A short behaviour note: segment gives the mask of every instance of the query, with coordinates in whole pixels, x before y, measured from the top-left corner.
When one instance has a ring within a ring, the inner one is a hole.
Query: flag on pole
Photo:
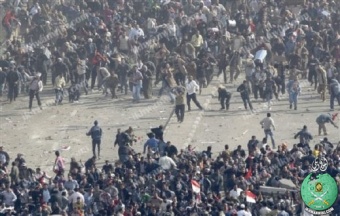
[[[256,195],[254,194],[250,191],[246,191],[246,201],[250,203],[256,203]]]
[[[193,192],[196,193],[200,193],[200,185],[197,181],[193,180],[191,180],[192,188]]]

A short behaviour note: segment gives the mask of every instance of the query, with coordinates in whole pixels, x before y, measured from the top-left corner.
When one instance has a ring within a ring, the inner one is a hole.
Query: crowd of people
[[[203,109],[198,99],[203,89],[208,86],[216,70],[218,76],[222,75],[224,84],[218,88],[221,109],[229,110],[233,90],[225,87],[229,83],[240,84],[235,90],[241,94],[245,109],[253,110],[252,101],[261,100],[268,102],[269,109],[273,98],[279,100],[284,93],[289,95],[287,108],[298,110],[298,97],[301,93],[301,80],[306,80],[320,95],[322,101],[330,100],[329,109],[333,111],[335,99],[340,104],[340,2],[328,0],[282,1],[247,0],[206,0],[202,1],[186,0],[143,1],[139,0],[91,0],[57,1],[37,0],[31,1],[18,0],[3,2],[2,26],[6,33],[6,39],[3,44],[4,53],[0,55],[0,96],[12,104],[22,94],[29,94],[29,109],[33,109],[33,99],[37,99],[39,108],[43,109],[39,94],[47,87],[52,85],[55,92],[55,105],[62,105],[64,97],[68,96],[69,102],[74,102],[97,90],[113,99],[131,93],[133,103],[141,102],[141,92],[145,100],[165,93],[169,95],[169,102],[174,103],[178,122],[184,121],[185,110],[191,111],[191,99],[199,109]],[[83,166],[73,159],[69,168],[65,166],[60,153],[56,152],[55,177],[48,177],[40,168],[36,170],[28,169],[22,154],[12,161],[2,148],[0,154],[3,208],[18,215],[157,215],[301,215],[303,211],[299,194],[295,189],[275,194],[262,190],[261,186],[279,186],[280,179],[289,179],[298,188],[316,156],[323,153],[330,162],[328,173],[337,178],[339,171],[339,148],[326,139],[314,148],[310,148],[307,127],[299,135],[301,141],[288,150],[285,144],[275,146],[270,125],[265,130],[266,137],[271,136],[274,149],[266,144],[266,139],[259,141],[253,135],[245,151],[241,145],[235,150],[228,147],[217,156],[212,156],[212,147],[203,152],[195,151],[191,145],[180,151],[169,141],[172,137],[162,138],[162,126],[150,133],[143,154],[133,151],[133,130],[119,131],[115,145],[118,145],[119,162],[112,164],[108,161],[102,168],[95,164],[100,155],[95,153],[95,146],[100,147],[100,140],[92,139],[94,157],[88,160]],[[319,134],[323,129],[326,136],[325,123],[319,119]],[[161,84],[158,94],[154,94],[155,86]],[[97,122],[93,130],[99,135]],[[339,205],[335,204],[335,212],[340,212]],[[264,121],[261,126],[266,127],[268,122]]]

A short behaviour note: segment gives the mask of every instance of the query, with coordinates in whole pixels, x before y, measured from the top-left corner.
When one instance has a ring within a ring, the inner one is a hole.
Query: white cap
[[[245,205],[243,204],[241,204],[240,207],[241,209],[245,209]]]

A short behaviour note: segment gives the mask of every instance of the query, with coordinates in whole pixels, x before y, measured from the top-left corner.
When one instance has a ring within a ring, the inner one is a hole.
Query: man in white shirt
[[[263,203],[263,205],[259,211],[260,212],[260,216],[265,216],[271,212],[271,209],[267,207],[266,203]]]
[[[158,164],[163,168],[161,169],[167,170],[171,169],[173,167],[177,167],[176,163],[174,162],[172,158],[168,157],[166,152],[165,152],[163,157],[160,158],[158,162]]]
[[[246,209],[244,204],[241,204],[240,206],[240,210],[237,212],[237,216],[252,216],[252,214],[248,211]]]
[[[73,203],[77,202],[78,197],[79,197],[81,202],[84,203],[85,199],[84,200],[84,195],[82,195],[79,191],[78,193],[78,188],[76,188],[73,193],[69,196],[69,202],[70,204]]]
[[[1,194],[3,197],[3,203],[8,206],[14,206],[14,202],[17,200],[17,196],[15,194],[10,188],[9,186],[6,186],[6,188]]]
[[[264,130],[266,140],[267,139],[269,135],[271,138],[273,149],[277,148],[275,146],[274,134],[273,136],[272,128],[274,130],[275,130],[275,126],[274,121],[271,117],[271,114],[269,113],[267,113],[267,117],[263,119],[260,123],[260,124]]]
[[[31,7],[29,14],[32,18],[35,14],[36,14],[40,12],[41,12],[41,8],[39,4],[40,3],[36,3],[33,7]]]
[[[138,25],[134,25],[132,29],[130,30],[129,34],[129,38],[130,40],[134,39],[138,39],[140,37],[144,37],[144,32]]]
[[[233,189],[229,192],[229,196],[234,199],[238,199],[238,198],[243,190],[237,187],[239,186],[235,185]]]
[[[196,93],[199,89],[199,85],[194,81],[192,76],[189,76],[187,81],[186,83],[187,97],[187,101],[188,111],[191,111],[191,108],[190,103],[192,99],[193,101],[200,110],[203,110],[202,106],[200,104],[197,100]]]

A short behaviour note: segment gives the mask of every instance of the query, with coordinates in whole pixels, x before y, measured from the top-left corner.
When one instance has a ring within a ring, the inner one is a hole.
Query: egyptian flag
[[[247,172],[244,177],[247,181],[248,180],[251,178],[252,174],[252,168],[249,168]]]
[[[200,194],[200,185],[197,181],[193,180],[191,180],[192,188],[193,192],[199,194]]]
[[[250,203],[256,203],[256,195],[250,191],[248,189],[246,192],[246,201]]]

